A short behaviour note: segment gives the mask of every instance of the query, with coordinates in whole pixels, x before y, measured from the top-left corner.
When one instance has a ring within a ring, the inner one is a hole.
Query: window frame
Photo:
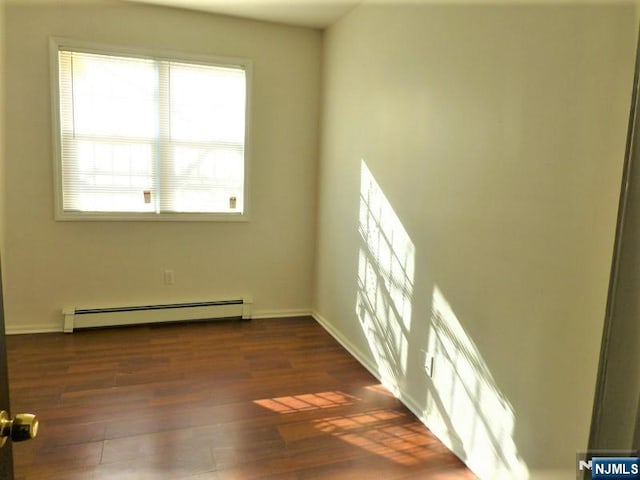
[[[61,221],[88,220],[93,221],[176,221],[249,222],[250,203],[249,186],[250,182],[251,134],[252,117],[251,113],[252,97],[253,63],[250,59],[238,57],[226,57],[133,47],[129,47],[78,40],[60,37],[49,37],[50,53],[50,75],[52,110],[53,169],[54,187],[54,220]],[[63,203],[62,158],[60,106],[60,74],[58,53],[60,49],[69,49],[77,52],[129,57],[224,67],[242,68],[245,72],[246,91],[245,104],[244,171],[243,188],[243,212],[95,212],[65,211]]]

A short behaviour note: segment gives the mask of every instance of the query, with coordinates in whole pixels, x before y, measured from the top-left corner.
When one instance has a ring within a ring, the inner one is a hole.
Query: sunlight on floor
[[[311,394],[307,394],[266,399],[255,400],[254,403],[280,414],[285,414],[320,409],[351,405],[358,400],[356,397],[340,392],[326,392]]]
[[[349,414],[324,416],[312,422],[317,430],[354,446],[403,466],[414,466],[434,458],[441,454],[449,455],[448,449],[434,438],[426,428],[411,414],[380,408],[373,408],[367,411]],[[256,400],[253,402],[278,414],[289,414],[347,406],[365,400],[337,391]],[[371,385],[364,388],[378,395],[392,395],[381,385]]]
[[[368,412],[351,415],[325,418],[316,422],[316,427],[323,432],[331,434],[350,444],[361,448],[399,464],[407,466],[416,465],[425,461],[442,452],[444,447],[440,451],[432,449],[434,440],[428,436],[425,427],[416,420],[403,414],[386,410],[374,410]]]

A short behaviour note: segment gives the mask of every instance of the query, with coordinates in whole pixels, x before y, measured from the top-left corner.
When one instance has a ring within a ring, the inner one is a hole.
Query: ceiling
[[[170,6],[261,20],[315,28],[325,28],[333,23],[362,1],[359,0],[127,0],[134,2]]]
[[[109,4],[118,1],[159,5],[267,21],[322,29],[330,26],[356,6],[363,3],[393,5],[411,4],[472,5],[531,5],[588,4],[596,5],[612,3],[640,5],[640,0],[401,0],[244,0],[91,0],[92,2]],[[87,0],[0,0],[0,4],[5,3],[11,5],[51,4],[55,5],[76,4],[86,4]]]

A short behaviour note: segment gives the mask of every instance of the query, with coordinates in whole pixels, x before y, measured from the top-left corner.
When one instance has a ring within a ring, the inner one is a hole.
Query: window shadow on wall
[[[454,443],[461,443],[467,451],[467,460],[470,466],[477,466],[476,471],[487,474],[491,478],[511,478],[526,479],[530,477],[526,465],[520,456],[513,438],[515,426],[515,412],[505,395],[501,392],[479,350],[465,330],[439,288],[435,286],[433,290],[431,315],[428,333],[426,352],[434,357],[430,388],[426,400],[426,412],[437,412],[436,417],[445,425],[447,433],[455,432],[455,437],[450,439]]]
[[[502,394],[478,349],[459,321],[438,286],[434,286],[431,301],[432,306],[425,339],[423,325],[411,325],[419,319],[413,317],[414,299],[416,247],[364,160],[361,164],[359,223],[360,243],[358,266],[356,313],[381,380],[395,394],[400,395],[408,381],[409,359],[419,358],[426,363],[420,374],[424,374],[427,387],[426,397],[420,405],[431,429],[483,478],[529,478],[528,470],[518,453],[514,440],[515,414],[507,398]],[[433,358],[431,373],[427,372],[426,357]]]

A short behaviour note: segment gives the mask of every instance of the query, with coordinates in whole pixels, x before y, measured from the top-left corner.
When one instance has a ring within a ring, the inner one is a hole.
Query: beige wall
[[[143,5],[97,6],[27,6],[21,1],[10,4],[6,10],[7,70],[7,227],[5,265],[6,312],[8,331],[61,330],[63,306],[136,304],[140,302],[166,302],[214,299],[225,295],[252,294],[256,314],[283,314],[310,311],[315,230],[315,194],[321,43],[319,31]],[[48,39],[50,35],[100,42],[223,56],[249,57],[254,61],[252,158],[251,163],[251,219],[250,223],[168,222],[54,222]],[[167,268],[175,271],[175,286],[163,285],[163,271]]]
[[[254,296],[257,313],[306,312],[311,304],[316,216],[316,178],[320,187],[314,304],[319,319],[370,368],[376,371],[445,442],[484,478],[497,479],[527,467],[535,478],[558,478],[554,471],[574,472],[575,451],[586,447],[611,255],[635,49],[635,15],[630,6],[453,6],[359,7],[329,30],[325,39],[324,116],[319,177],[316,166],[322,36],[317,31],[147,6],[26,6],[18,0],[6,11],[7,70],[6,133],[6,214],[3,257],[8,331],[60,330],[62,306],[177,301],[248,292]],[[59,222],[53,221],[48,35],[217,55],[244,56],[254,59],[254,129],[251,189],[251,223]],[[424,351],[436,354],[431,379],[424,372]],[[165,287],[161,273],[174,269],[177,284]]]
[[[5,172],[4,168],[5,158],[5,138],[4,119],[5,115],[4,100],[4,94],[5,90],[4,86],[5,72],[4,68],[5,48],[5,21],[4,17],[5,5],[5,0],[0,0],[0,257],[2,256],[4,247],[4,236],[5,230],[4,226],[5,198]]]
[[[640,448],[640,417],[638,417],[640,405],[640,371],[634,367],[640,364],[640,326],[638,322],[640,311],[640,302],[637,293],[640,288],[639,260],[640,250],[640,133],[638,97],[636,95],[635,115],[633,139],[627,166],[624,205],[621,211],[620,231],[618,240],[615,266],[603,340],[603,359],[601,365],[595,412],[591,435],[591,448],[608,449],[621,449]]]
[[[640,371],[635,367],[640,364],[640,326],[638,320],[640,313],[640,301],[637,294],[640,288],[639,262],[640,222],[640,164],[640,132],[636,126],[628,176],[629,179],[622,233],[619,242],[617,267],[614,275],[615,285],[612,295],[610,316],[606,330],[606,361],[603,371],[603,382],[600,400],[596,413],[591,447],[603,449],[631,449],[636,426],[636,417],[640,395]]]
[[[606,299],[632,83],[636,33],[633,5],[495,5],[359,6],[330,29],[326,35],[315,307],[319,319],[391,387],[396,389],[415,413],[483,478],[531,478],[565,478],[575,474],[575,451],[586,449]],[[425,373],[425,351],[435,356],[431,378]]]

